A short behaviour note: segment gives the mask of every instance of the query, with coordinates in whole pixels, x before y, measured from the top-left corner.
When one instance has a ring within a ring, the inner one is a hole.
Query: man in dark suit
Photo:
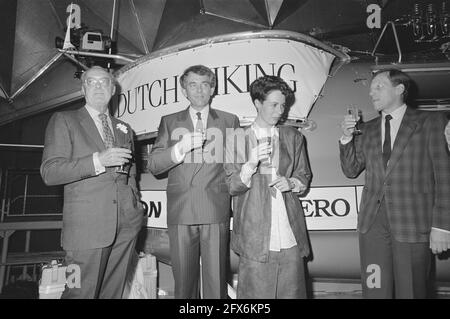
[[[62,246],[66,252],[65,265],[76,265],[80,267],[81,287],[66,287],[62,298],[121,298],[127,272],[131,259],[137,234],[142,226],[143,218],[143,210],[135,180],[136,170],[135,164],[131,162],[133,147],[133,134],[129,125],[116,119],[108,114],[108,104],[115,91],[115,79],[108,71],[96,66],[84,72],[81,78],[86,105],[78,110],[54,113],[47,126],[41,171],[42,178],[47,185],[64,185],[64,196]],[[126,173],[117,173],[119,165],[124,165]]]
[[[170,247],[171,263],[175,281],[175,298],[199,298],[199,264],[201,255],[203,298],[225,298],[227,291],[226,277],[229,235],[230,201],[223,168],[223,158],[222,153],[227,129],[239,127],[239,120],[235,115],[210,108],[210,101],[215,90],[216,80],[215,74],[207,67],[200,65],[187,68],[180,79],[183,94],[190,102],[189,108],[161,118],[158,135],[149,158],[149,169],[155,176],[168,171],[167,200],[167,219]]]
[[[309,255],[309,244],[303,209],[297,194],[306,190],[311,178],[311,173],[306,153],[305,139],[299,131],[292,127],[277,125],[286,108],[293,100],[293,92],[281,78],[274,76],[264,76],[254,81],[250,87],[250,95],[258,113],[254,123],[239,134],[229,135],[226,147],[226,161],[225,168],[231,196],[233,194],[233,229],[230,247],[240,256],[239,263],[237,297],[247,299],[262,298],[266,299],[285,298],[306,298],[306,283],[303,257]]]
[[[450,162],[443,133],[445,124],[444,116],[436,112],[422,112],[411,108],[405,104],[411,82],[407,75],[397,69],[381,70],[373,76],[369,92],[375,108],[382,115],[360,126],[363,135],[352,135],[356,122],[351,116],[346,116],[342,124],[343,135],[340,141],[340,155],[342,170],[347,177],[354,178],[365,169],[365,184],[362,195],[358,224],[363,295],[368,298],[426,298],[428,288],[431,262],[430,247],[433,253],[439,253],[450,248]]]

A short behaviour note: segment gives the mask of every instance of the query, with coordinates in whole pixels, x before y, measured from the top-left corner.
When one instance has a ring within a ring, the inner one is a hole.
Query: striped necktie
[[[198,112],[196,113],[197,117],[197,121],[195,130],[198,132],[202,132],[203,130],[203,122],[201,116],[201,112]]]
[[[107,119],[107,115],[104,113],[102,113],[98,115],[101,120],[102,124],[103,133],[104,137],[104,143],[107,149],[108,148],[112,148],[114,144],[114,137],[112,133]]]
[[[201,115],[201,111],[196,113],[197,117],[197,121],[195,129],[196,133],[197,132],[203,133],[203,129],[204,129],[203,123]],[[196,156],[200,156],[202,157],[197,157],[195,161],[203,161],[203,160],[202,156],[203,152],[202,148],[197,148],[199,149],[194,150],[194,153],[198,155]]]

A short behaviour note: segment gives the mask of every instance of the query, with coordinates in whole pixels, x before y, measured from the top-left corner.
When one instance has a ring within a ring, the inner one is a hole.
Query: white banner
[[[300,198],[304,211],[308,230],[354,230],[357,226],[357,217],[362,189],[362,187],[349,186],[347,187],[315,187],[311,188],[307,196]]]
[[[335,56],[328,52],[299,41],[266,36],[255,38],[238,39],[202,45],[148,58],[119,72],[117,78],[120,88],[113,102],[116,111],[115,115],[131,125],[137,135],[156,131],[162,116],[186,109],[189,103],[182,93],[178,78],[187,67],[198,64],[207,65],[217,74],[217,93],[212,102],[212,107],[238,115],[242,125],[250,123],[256,117],[256,111],[248,92],[250,84],[257,78],[264,75],[275,75],[283,78],[295,92],[296,101],[289,113],[290,119],[301,119],[307,116],[312,105],[318,97],[327,78],[330,68]]]
[[[307,196],[300,198],[304,211],[308,230],[354,230],[357,226],[357,214],[362,190],[362,186],[345,186],[341,187],[312,187]],[[147,205],[148,213],[147,227],[160,228],[167,228],[167,200],[165,191],[154,190],[148,191],[143,190],[142,192],[142,200]]]
[[[167,200],[166,191],[141,191],[141,199],[146,205],[148,219],[147,220],[147,226],[155,228],[167,228]]]

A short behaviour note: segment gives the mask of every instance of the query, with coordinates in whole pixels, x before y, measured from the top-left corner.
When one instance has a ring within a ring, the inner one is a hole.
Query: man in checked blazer
[[[41,167],[41,175],[46,185],[64,185],[64,196],[62,246],[66,252],[65,265],[79,265],[81,280],[80,286],[67,287],[61,298],[121,298],[137,235],[143,223],[143,210],[135,180],[136,170],[135,164],[130,162],[133,146],[133,135],[130,126],[108,114],[108,104],[115,91],[114,77],[106,70],[96,65],[82,74],[82,89],[87,105],[77,110],[54,113],[46,128],[45,145]],[[128,174],[115,172],[117,167],[123,163]]]
[[[208,68],[202,65],[196,65],[186,69],[180,78],[183,95],[190,101],[188,109],[162,117],[159,127],[158,135],[149,158],[149,169],[155,176],[168,171],[167,200],[167,219],[171,261],[175,282],[175,298],[199,298],[199,267],[201,255],[203,298],[225,298],[227,294],[226,272],[229,249],[229,241],[230,197],[225,180],[225,173],[223,167],[223,148],[226,138],[226,130],[240,127],[237,116],[211,108],[210,103],[216,84],[215,74]]]
[[[354,178],[365,169],[365,185],[363,190],[358,222],[363,294],[365,298],[426,298],[428,289],[431,261],[431,251],[437,254],[450,248],[450,159],[443,133],[446,122],[442,114],[415,110],[405,104],[410,86],[410,80],[407,75],[397,69],[387,69],[375,73],[370,86],[370,93],[375,109],[382,114],[378,117],[359,126],[363,135],[352,135],[356,121],[347,115],[342,123],[343,135],[340,140],[340,155],[342,170],[347,177]]]

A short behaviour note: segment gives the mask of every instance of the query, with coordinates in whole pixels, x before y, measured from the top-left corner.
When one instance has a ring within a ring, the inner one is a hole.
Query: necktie
[[[385,118],[385,137],[383,145],[383,160],[384,166],[386,169],[391,153],[391,142],[390,125],[390,121],[393,117],[390,115],[386,115]]]
[[[112,133],[109,125],[107,119],[107,115],[103,113],[99,114],[99,116],[100,120],[101,119],[104,137],[104,143],[107,149],[108,148],[112,148],[114,143],[114,137]]]
[[[201,116],[201,112],[197,112],[196,115],[197,115],[197,119],[196,128],[195,128],[197,132],[203,132],[203,124]]]
[[[197,121],[195,129],[196,133],[197,132],[203,133],[203,122],[201,116],[201,112],[198,112],[196,113],[197,117]],[[203,151],[202,148],[198,148],[194,150],[194,154],[196,154],[196,156],[194,160],[194,162],[201,162],[202,160]]]

